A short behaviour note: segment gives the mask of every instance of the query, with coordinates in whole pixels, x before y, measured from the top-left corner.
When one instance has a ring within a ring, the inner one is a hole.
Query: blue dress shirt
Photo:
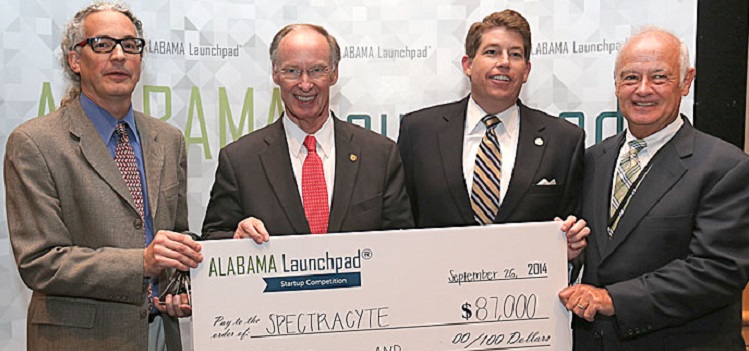
[[[140,175],[141,187],[143,195],[143,207],[145,223],[145,246],[150,245],[154,237],[153,221],[151,216],[148,196],[145,167],[143,159],[143,153],[139,135],[135,121],[132,106],[122,120],[126,125],[130,143],[135,155],[137,165]],[[81,106],[88,117],[92,122],[106,145],[110,154],[114,160],[118,140],[118,136],[115,130],[119,121],[104,109],[97,105],[89,98],[84,94],[80,94],[80,100]],[[158,296],[158,281],[157,277],[152,277],[152,292],[153,296]]]

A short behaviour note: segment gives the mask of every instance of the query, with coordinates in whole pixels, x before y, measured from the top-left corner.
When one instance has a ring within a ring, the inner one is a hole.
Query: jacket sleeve
[[[393,143],[389,155],[386,176],[385,187],[383,195],[383,220],[382,229],[408,229],[414,227],[414,221],[411,212],[411,207],[405,186],[405,176],[400,154],[397,145]]]
[[[202,230],[202,239],[207,240],[224,239],[228,239],[232,238],[239,222],[245,218],[243,214],[239,188],[234,169],[225,149],[222,149],[219,154],[219,160],[214,183],[207,208]]]

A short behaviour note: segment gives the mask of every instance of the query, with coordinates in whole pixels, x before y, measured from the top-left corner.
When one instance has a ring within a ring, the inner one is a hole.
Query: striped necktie
[[[609,229],[609,236],[612,236],[625,209],[626,209],[626,202],[621,210],[619,208],[636,180],[641,172],[641,166],[638,157],[639,152],[646,146],[646,141],[638,139],[628,142],[629,151],[621,157],[615,172],[615,184],[610,209],[610,217],[615,219]]]
[[[486,127],[486,131],[478,150],[476,157],[474,168],[472,189],[471,194],[471,204],[474,215],[474,220],[479,224],[488,224],[493,223],[498,211],[500,200],[500,190],[501,168],[502,157],[498,140],[494,127],[501,122],[496,116],[490,115],[486,115],[482,120]]]

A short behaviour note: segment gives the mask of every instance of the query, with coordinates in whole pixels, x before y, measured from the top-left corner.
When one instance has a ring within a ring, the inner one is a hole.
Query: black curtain
[[[698,0],[696,55],[695,67],[697,72],[693,88],[695,100],[693,115],[694,124],[698,129],[723,139],[743,149],[745,136],[747,85],[747,46],[749,42],[749,0],[739,0],[717,1],[711,0]]]

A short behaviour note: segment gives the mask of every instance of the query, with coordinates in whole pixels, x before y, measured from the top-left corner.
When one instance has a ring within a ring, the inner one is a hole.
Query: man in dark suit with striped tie
[[[588,149],[585,161],[585,182],[582,214],[591,223],[590,245],[586,251],[582,282],[559,292],[560,299],[576,316],[573,322],[575,350],[746,350],[742,334],[742,292],[749,277],[749,158],[739,148],[697,130],[679,112],[681,98],[688,94],[695,71],[690,67],[687,47],[676,36],[661,29],[649,28],[631,37],[619,51],[615,72],[615,85],[620,109],[629,124],[626,130]]]
[[[462,59],[463,71],[470,80],[471,94],[459,101],[431,107],[407,114],[401,123],[398,143],[405,169],[407,189],[416,226],[421,228],[554,220],[558,217],[567,219],[561,226],[568,234],[568,257],[572,259],[578,256],[586,244],[585,237],[589,232],[584,222],[574,217],[579,204],[585,138],[583,130],[564,120],[527,107],[517,97],[530,72],[531,33],[529,23],[518,12],[506,10],[492,14],[472,25],[466,38],[466,54]]]

